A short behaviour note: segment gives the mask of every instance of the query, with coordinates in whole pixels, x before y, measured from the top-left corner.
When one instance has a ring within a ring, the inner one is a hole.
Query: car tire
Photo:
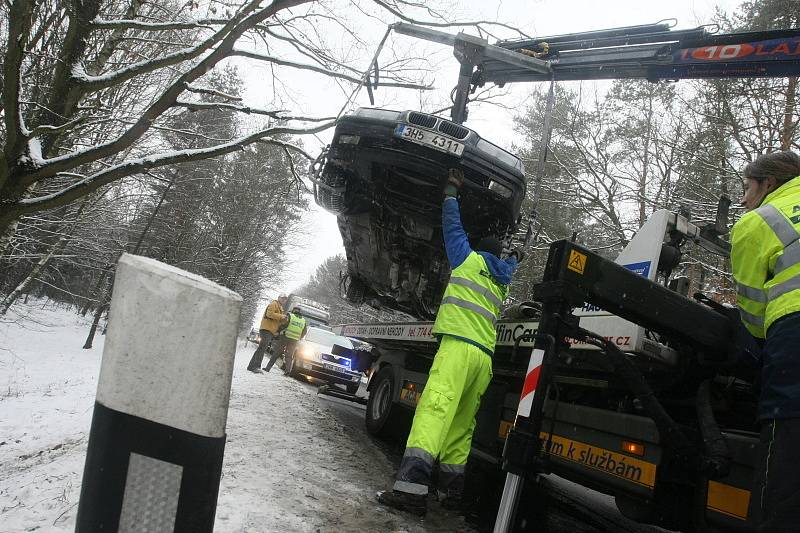
[[[317,188],[317,195],[316,200],[319,205],[330,212],[338,215],[343,213],[346,209],[345,198],[344,194],[321,186]],[[338,189],[347,186],[347,176],[344,170],[331,164],[327,164],[320,180],[329,187]]]
[[[410,429],[412,416],[411,412],[393,402],[395,394],[395,385],[394,372],[391,366],[385,366],[379,370],[371,384],[369,397],[367,402],[365,419],[367,431],[372,435],[385,440],[398,441],[406,438]]]

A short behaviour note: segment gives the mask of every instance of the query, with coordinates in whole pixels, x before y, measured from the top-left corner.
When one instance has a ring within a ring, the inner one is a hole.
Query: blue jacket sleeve
[[[513,275],[516,271],[518,267],[518,262],[516,258],[517,257],[512,256],[505,259],[505,261],[509,266],[511,270],[511,274]]]
[[[448,260],[452,269],[456,268],[463,263],[472,251],[469,245],[468,239],[461,223],[459,205],[457,199],[453,197],[446,197],[443,204],[442,211],[442,223],[443,237]]]

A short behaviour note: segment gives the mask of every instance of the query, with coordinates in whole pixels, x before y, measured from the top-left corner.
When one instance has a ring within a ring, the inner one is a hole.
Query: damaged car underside
[[[442,195],[449,168],[460,168],[466,177],[460,196],[463,225],[472,245],[485,236],[497,237],[509,249],[521,221],[520,211],[525,192],[525,177],[522,162],[510,153],[483,139],[475,131],[436,116],[414,111],[399,112],[381,109],[363,108],[339,120],[315,186],[315,197],[318,204],[336,214],[346,253],[348,268],[345,292],[350,302],[379,304],[422,318],[433,318],[450,273],[441,236],[441,213]]]

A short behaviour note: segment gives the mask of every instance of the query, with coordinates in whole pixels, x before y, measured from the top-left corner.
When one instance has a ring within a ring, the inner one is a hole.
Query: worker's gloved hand
[[[459,169],[452,168],[448,170],[448,181],[444,189],[445,196],[449,196],[456,197],[463,183],[464,179],[463,171]]]
[[[509,257],[515,257],[518,263],[520,263],[525,259],[526,255],[524,251],[520,248],[513,248],[509,254]]]

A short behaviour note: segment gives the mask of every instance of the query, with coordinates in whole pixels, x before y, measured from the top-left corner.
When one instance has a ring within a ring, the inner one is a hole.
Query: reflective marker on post
[[[76,533],[104,531],[212,532],[226,436],[225,431],[241,299],[239,295],[205,279],[151,259],[125,254],[118,263],[111,306],[111,318],[105,343],[76,524]]]
[[[512,528],[512,524],[523,483],[523,477],[509,472],[506,478],[496,519],[493,533],[508,533]],[[539,349],[533,349],[531,355],[517,411],[517,417],[529,417],[541,373],[545,350]]]
[[[534,349],[531,355],[521,396],[518,406],[517,416],[529,417],[540,375],[544,356],[544,350],[538,349]]]

